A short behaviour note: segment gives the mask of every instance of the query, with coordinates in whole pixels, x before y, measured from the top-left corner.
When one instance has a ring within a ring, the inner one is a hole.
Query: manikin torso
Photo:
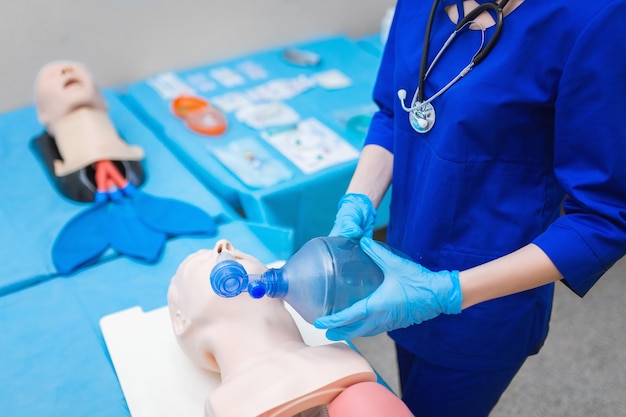
[[[338,395],[328,406],[328,417],[413,417],[413,415],[406,405],[396,396],[390,391],[377,382],[362,382],[349,387]]]
[[[366,360],[344,343],[337,343],[312,347],[305,344],[294,321],[280,299],[252,299],[246,295],[232,298],[221,298],[213,292],[208,277],[209,272],[215,264],[217,254],[223,250],[230,251],[249,273],[261,273],[267,268],[257,260],[235,250],[229,242],[220,240],[212,250],[203,250],[189,256],[180,266],[171,283],[168,294],[168,303],[175,335],[182,350],[198,366],[221,373],[221,385],[208,396],[205,408],[207,416],[222,417],[240,417],[263,416],[289,417],[321,405],[325,405],[347,388],[361,382],[376,381],[376,375]]]

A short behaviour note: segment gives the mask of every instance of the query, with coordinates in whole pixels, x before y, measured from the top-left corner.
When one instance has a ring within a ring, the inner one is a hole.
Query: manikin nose
[[[214,248],[214,249],[218,254],[224,252],[222,251],[232,252],[234,249],[232,244],[228,240],[222,239],[217,242]]]

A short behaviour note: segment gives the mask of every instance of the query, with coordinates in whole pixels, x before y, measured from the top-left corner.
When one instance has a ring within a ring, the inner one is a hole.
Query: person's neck
[[[473,20],[483,28],[487,28],[495,25],[495,21],[489,12],[483,12]],[[489,2],[484,0],[465,0],[463,3],[464,16],[480,5]],[[456,4],[451,4],[451,5],[444,7],[451,21],[456,24],[460,19],[458,9]],[[506,16],[512,12],[524,2],[524,0],[510,0],[503,9],[504,15]],[[496,3],[500,3],[500,0],[497,0]]]

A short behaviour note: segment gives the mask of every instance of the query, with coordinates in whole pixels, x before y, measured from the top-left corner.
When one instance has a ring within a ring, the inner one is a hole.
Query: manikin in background
[[[180,266],[172,280],[168,293],[168,302],[174,333],[183,352],[199,367],[221,374],[221,385],[209,395],[205,404],[205,415],[213,417],[283,417],[328,415],[332,417],[380,417],[384,416],[405,417],[412,416],[405,405],[386,388],[376,382],[376,375],[366,360],[343,342],[319,346],[306,346],[291,315],[286,309],[282,300],[273,298],[254,299],[247,296],[228,298],[219,297],[212,289],[208,277],[220,252],[229,251],[248,273],[261,273],[268,268],[254,257],[235,250],[230,242],[221,239],[212,250],[201,250],[189,256]]]
[[[33,141],[38,154],[42,157],[52,181],[65,197],[80,202],[93,203],[67,223],[56,238],[52,251],[52,259],[59,274],[69,274],[85,266],[95,263],[108,248],[142,262],[152,263],[158,260],[168,237],[189,234],[213,235],[216,231],[215,222],[207,213],[183,201],[151,195],[140,189],[145,177],[141,163],[144,158],[144,150],[123,140],[108,113],[106,101],[86,67],[80,63],[66,60],[49,62],[41,68],[35,82],[35,101],[37,116],[46,131]]]
[[[122,140],[107,113],[107,104],[90,73],[84,65],[73,61],[60,60],[51,62],[42,67],[37,77],[35,88],[35,101],[39,120],[45,127],[48,133],[55,138],[56,145],[62,158],[54,160],[54,173],[58,176],[65,176],[97,162],[106,160],[123,161],[136,161],[144,158],[144,152],[140,147],[130,145]]]

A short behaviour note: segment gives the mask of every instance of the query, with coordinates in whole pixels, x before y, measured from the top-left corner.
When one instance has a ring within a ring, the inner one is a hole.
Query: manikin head
[[[258,300],[247,297],[222,298],[215,294],[210,285],[209,274],[216,262],[217,255],[223,251],[231,252],[249,273],[263,273],[267,268],[259,260],[235,249],[229,241],[219,240],[212,250],[202,250],[188,257],[180,266],[170,285],[168,292],[168,304],[174,332],[181,349],[197,366],[219,373],[222,367],[229,367],[229,357],[236,358],[237,363],[242,363],[251,356],[249,346],[253,343],[257,350],[268,349],[286,342],[295,341],[303,343],[300,333],[291,316],[284,306],[282,300],[269,298]],[[215,357],[221,354],[224,339],[240,343],[228,343],[227,353],[228,357]]]
[[[183,352],[199,367],[221,373],[221,385],[208,395],[205,410],[212,410],[205,415],[215,417],[275,417],[314,416],[318,407],[327,407],[331,417],[378,417],[382,415],[364,412],[370,409],[378,414],[381,409],[406,409],[400,399],[376,382],[376,376],[366,360],[343,342],[319,346],[306,346],[293,318],[280,299],[270,298],[253,299],[246,294],[230,298],[217,296],[211,287],[209,276],[220,252],[229,251],[248,273],[262,273],[268,268],[254,257],[236,250],[227,240],[221,240],[210,250],[201,250],[187,257],[172,279],[168,293],[168,306],[175,336]],[[353,414],[347,410],[360,410],[360,414]],[[400,413],[394,417],[410,417]],[[353,402],[361,404],[358,408]]]
[[[48,129],[64,116],[81,107],[86,106],[106,111],[106,103],[90,73],[85,66],[77,62],[66,60],[60,60],[48,63],[39,70],[35,85],[35,104],[37,108],[39,121]]]
[[[328,405],[328,417],[378,417],[390,415],[397,417],[412,417],[411,413],[401,400],[376,381],[376,377],[366,360],[345,344],[341,343],[312,347],[306,345],[291,315],[285,308],[282,300],[268,297],[253,299],[246,294],[226,299],[215,294],[210,284],[209,275],[216,262],[219,252],[228,251],[250,274],[263,272],[268,268],[256,258],[236,250],[230,242],[220,239],[212,250],[201,250],[187,257],[171,281],[168,293],[168,305],[174,333],[181,349],[197,366],[222,374],[222,384],[208,398],[205,410],[210,409],[209,416],[246,417],[291,417],[297,415],[314,416],[315,407]]]

